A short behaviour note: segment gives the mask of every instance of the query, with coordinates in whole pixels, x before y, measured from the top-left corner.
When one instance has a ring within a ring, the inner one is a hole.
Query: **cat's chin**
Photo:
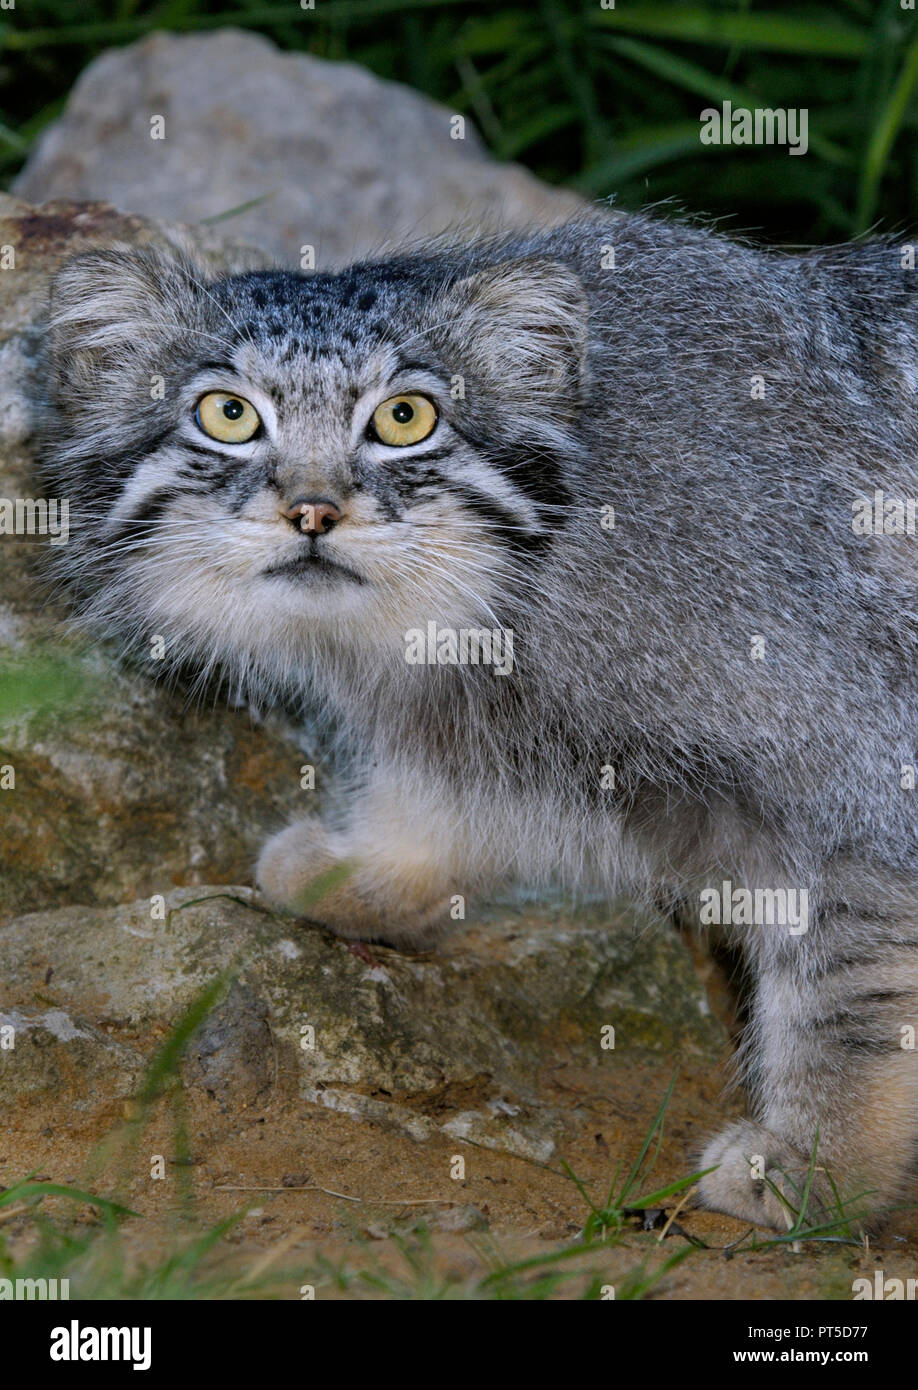
[[[311,627],[328,623],[340,630],[340,623],[363,625],[369,621],[376,606],[374,587],[365,577],[343,565],[326,563],[307,562],[278,565],[260,573],[255,590],[257,603],[275,627],[279,619],[298,624],[305,621]]]

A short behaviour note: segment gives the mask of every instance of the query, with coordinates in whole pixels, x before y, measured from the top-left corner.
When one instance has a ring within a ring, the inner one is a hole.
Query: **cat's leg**
[[[261,852],[256,872],[257,885],[272,904],[328,927],[339,936],[426,950],[465,917],[466,896],[473,873],[481,881],[480,849],[477,856],[456,832],[455,815],[438,815],[435,809],[419,806],[416,788],[402,791],[396,782],[372,786],[362,798],[351,822],[342,830],[327,829],[318,816],[293,823],[267,841]]]
[[[785,1229],[794,1221],[818,1132],[817,1170],[808,1208],[810,1220],[838,1214],[829,1173],[849,1213],[882,1224],[882,1213],[906,1196],[918,1148],[918,893],[914,890],[887,895],[885,905],[856,908],[849,897],[833,903],[825,902],[805,935],[791,937],[782,927],[760,926],[756,949],[759,975],[750,1046],[751,1085],[758,1119],[733,1123],[707,1146],[699,1166],[719,1166],[699,1184],[702,1204],[755,1223]],[[766,1178],[785,1193],[786,1203],[776,1195]]]

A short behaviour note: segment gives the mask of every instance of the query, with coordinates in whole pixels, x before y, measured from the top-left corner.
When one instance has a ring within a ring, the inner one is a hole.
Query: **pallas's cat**
[[[180,254],[112,248],[77,257],[56,276],[50,316],[47,474],[71,503],[72,543],[58,552],[87,621],[137,647],[163,635],[167,661],[221,673],[241,690],[325,703],[341,732],[352,787],[328,823],[308,817],[267,840],[256,877],[271,901],[297,912],[322,874],[330,888],[312,914],[342,935],[408,946],[434,943],[464,900],[469,906],[510,883],[634,896],[725,927],[745,953],[754,990],[745,1061],[753,1118],[731,1124],[703,1153],[702,1200],[748,1220],[784,1226],[814,1152],[845,1195],[884,1209],[906,1194],[918,1130],[918,790],[918,546],[905,504],[918,494],[918,280],[895,245],[880,243],[799,255],[764,252],[691,227],[634,216],[591,215],[559,229],[461,247],[445,244],[330,275],[259,271],[215,279]]]

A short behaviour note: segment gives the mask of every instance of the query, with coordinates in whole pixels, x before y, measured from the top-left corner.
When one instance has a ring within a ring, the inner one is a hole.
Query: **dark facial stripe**
[[[183,459],[184,466],[199,472],[205,466],[211,469],[219,462],[226,462],[225,457],[206,447],[182,440],[182,446],[183,455],[191,454],[202,461],[201,465],[194,461]]]
[[[508,547],[516,551],[531,554],[539,554],[547,548],[551,539],[549,533],[542,531],[527,532],[521,529],[521,521],[515,514],[495,500],[486,496],[475,488],[444,479],[444,489],[461,500],[469,509],[488,522],[492,531],[498,535]]]
[[[548,452],[526,450],[523,445],[497,446],[489,439],[479,437],[468,429],[467,423],[453,419],[451,423],[458,434],[515,487],[529,499],[544,508],[567,508],[572,500],[572,495],[564,480],[564,471],[561,461]]]
[[[879,910],[860,906],[844,901],[824,903],[820,905],[819,916],[829,918],[837,916],[842,916],[848,918],[855,916],[865,923],[884,923],[898,921],[897,915],[890,913],[885,913]]]
[[[859,956],[842,956],[831,959],[825,965],[812,968],[809,973],[809,979],[824,979],[834,974],[839,974],[849,969],[872,966],[878,963],[881,958],[875,955],[863,955]]]
[[[572,501],[572,495],[564,480],[562,470],[558,460],[552,457],[525,452],[493,451],[485,453],[488,461],[518,489],[542,508],[566,510]]]
[[[132,533],[162,518],[168,505],[180,495],[202,495],[200,489],[169,486],[156,489],[140,501],[126,518],[121,521],[111,540],[118,541],[129,538]]]
[[[833,1040],[847,1052],[862,1055],[880,1056],[899,1053],[900,1049],[899,1041],[895,1039],[887,1039],[863,1037],[857,1034],[849,1034]]]
[[[172,426],[142,441],[99,457],[87,458],[81,461],[81,483],[85,482],[87,493],[97,500],[103,501],[110,506],[114,505],[123,491],[125,480],[143,463],[152,456],[173,433]]]
[[[423,466],[431,463],[438,462],[453,456],[455,451],[449,444],[444,446],[404,460],[404,464],[407,468],[413,465]],[[405,474],[406,479],[411,482],[411,475]]]

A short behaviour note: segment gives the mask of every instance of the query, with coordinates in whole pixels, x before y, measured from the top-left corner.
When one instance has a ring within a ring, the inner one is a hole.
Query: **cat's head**
[[[333,644],[373,644],[382,652],[401,650],[406,630],[432,621],[455,626],[503,623],[511,597],[532,593],[531,565],[547,548],[569,501],[564,464],[584,386],[587,304],[579,279],[561,263],[538,258],[506,259],[482,268],[446,255],[359,266],[338,276],[259,272],[213,279],[181,254],[117,248],[78,256],[59,272],[53,284],[49,336],[49,422],[44,462],[49,479],[71,502],[71,540],[62,558],[69,578],[83,594],[89,619],[143,641],[161,635],[168,656],[256,669],[274,680]]]

